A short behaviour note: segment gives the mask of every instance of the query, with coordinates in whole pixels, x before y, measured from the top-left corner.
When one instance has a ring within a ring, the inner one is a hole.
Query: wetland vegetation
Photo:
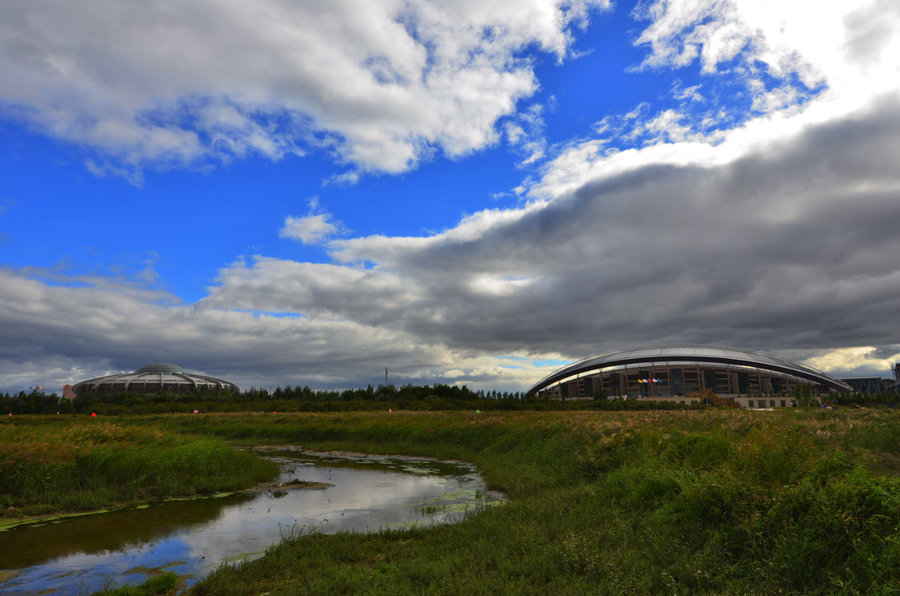
[[[14,438],[19,447],[4,452],[5,462],[17,461],[18,473],[49,495],[65,493],[51,485],[72,486],[78,473],[53,473],[53,464],[78,460],[76,445],[86,442],[85,453],[120,440],[125,445],[150,445],[168,469],[200,473],[188,463],[191,452],[210,462],[220,460],[223,477],[231,457],[257,457],[234,446],[294,444],[310,449],[410,455],[462,460],[475,464],[491,488],[506,491],[510,502],[451,526],[360,534],[294,533],[255,561],[225,565],[191,589],[195,594],[398,593],[894,593],[900,591],[900,418],[891,410],[838,408],[765,411],[724,410],[507,412],[361,412],[298,414],[211,414],[121,417],[111,421],[84,417],[14,417],[0,426],[2,446]],[[157,485],[156,464],[126,449],[130,477],[141,477],[131,493],[160,495],[224,489],[211,475],[188,486]],[[34,499],[24,483],[10,493],[4,475],[0,498],[18,511],[78,506],[71,501]],[[87,466],[98,490],[105,474],[121,483],[124,463]],[[253,484],[257,478],[233,476],[231,484]]]
[[[110,419],[106,420],[87,417],[28,416],[7,419],[0,430],[0,528],[34,515],[72,513],[126,506],[149,500],[237,490],[274,478],[279,466],[253,453],[239,449],[223,439],[184,434],[159,425],[137,425]]]

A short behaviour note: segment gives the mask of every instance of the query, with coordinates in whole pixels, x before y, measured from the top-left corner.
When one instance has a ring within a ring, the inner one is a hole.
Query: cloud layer
[[[900,236],[894,232],[900,219],[900,157],[893,149],[900,141],[900,106],[897,96],[886,97],[866,113],[810,129],[722,166],[649,165],[594,182],[554,201],[513,212],[485,212],[445,234],[422,238],[360,238],[334,242],[335,255],[347,265],[317,265],[262,259],[222,270],[220,284],[203,303],[222,308],[257,308],[313,314],[402,329],[419,337],[436,339],[454,348],[499,352],[518,350],[587,354],[606,346],[662,341],[716,342],[770,348],[827,347],[869,342],[881,345],[897,342],[891,321],[900,310],[900,271],[895,256],[900,253]],[[355,261],[377,263],[373,269],[354,268]]]
[[[188,0],[176,3],[148,0],[138,6],[103,0],[82,5],[56,0],[6,3],[0,25],[0,106],[49,134],[98,151],[89,164],[94,172],[189,165],[256,154],[272,158],[324,149],[360,171],[401,172],[437,151],[455,158],[497,142],[496,121],[514,111],[516,102],[537,89],[532,62],[518,56],[525,47],[535,47],[560,59],[567,55],[572,28],[583,22],[591,9],[607,6],[606,0],[525,1],[506,4],[464,0],[448,3],[406,0],[306,2],[262,0],[253,3]]]
[[[658,2],[646,9],[650,22],[637,41],[650,49],[643,68],[680,68],[696,63],[710,76],[723,69],[742,68],[760,84],[754,115],[736,126],[696,128],[675,111],[634,117],[634,129],[647,133],[647,142],[622,151],[609,150],[605,130],[557,148],[519,208],[478,211],[441,233],[406,237],[334,237],[339,225],[314,203],[307,216],[287,218],[280,235],[326,246],[332,263],[308,263],[257,255],[223,267],[207,297],[191,305],[119,280],[59,278],[37,270],[0,270],[0,377],[10,384],[41,370],[60,383],[146,364],[149,355],[250,385],[285,383],[341,387],[377,382],[386,366],[402,380],[525,389],[562,358],[579,358],[608,349],[664,342],[719,343],[773,351],[845,374],[887,374],[881,367],[900,358],[897,322],[900,315],[900,50],[900,13],[891,2],[817,5],[827,35],[815,36],[808,13],[754,9],[745,2]],[[338,2],[307,9],[276,2],[229,4],[211,17],[198,0],[173,7],[150,2],[138,13],[101,2],[83,10],[61,5],[57,19],[34,19],[33,3],[15,4],[0,29],[0,76],[23,82],[5,100],[54,134],[99,147],[126,160],[191,162],[219,151],[233,155],[255,150],[275,156],[321,143],[363,170],[402,171],[435,149],[456,157],[495,141],[495,122],[538,85],[530,66],[515,56],[528,43],[562,57],[585,6],[517,3],[515,10],[492,5],[368,4],[363,11]],[[82,36],[115,23],[135,55],[114,55],[66,31],[70,18]],[[232,30],[235,48],[193,40]],[[788,96],[819,88],[802,102]],[[509,123],[507,136],[526,134]],[[142,43],[138,29],[154,34]],[[160,34],[172,42],[157,48]]]
[[[816,127],[723,166],[649,166],[591,183],[562,198],[511,212],[485,212],[440,235],[417,238],[366,237],[334,242],[336,264],[314,264],[260,257],[224,268],[207,298],[187,307],[166,303],[166,296],[118,287],[52,286],[14,271],[3,271],[0,342],[5,370],[24,362],[94,362],[107,357],[114,371],[139,366],[148,354],[259,385],[269,374],[283,381],[343,386],[375,381],[386,365],[406,379],[479,382],[523,388],[542,374],[533,361],[560,356],[574,358],[616,347],[675,341],[733,344],[811,357],[848,346],[876,346],[892,354],[900,353],[895,325],[900,307],[900,234],[900,154],[900,98],[890,96],[851,118]],[[521,361],[507,361],[497,354],[518,355]]]

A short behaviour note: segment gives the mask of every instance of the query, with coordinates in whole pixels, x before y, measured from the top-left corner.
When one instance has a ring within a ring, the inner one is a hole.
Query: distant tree
[[[818,404],[818,400],[813,388],[812,384],[806,383],[799,383],[791,389],[791,394],[796,400],[798,405],[802,407],[810,407]]]

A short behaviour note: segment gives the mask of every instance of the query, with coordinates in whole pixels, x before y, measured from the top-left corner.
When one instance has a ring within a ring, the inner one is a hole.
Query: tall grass
[[[138,417],[109,422],[87,419],[34,418],[0,424],[1,498],[16,508],[79,506],[65,501],[70,491],[104,502],[169,493],[225,489],[225,484],[253,483],[248,468],[261,469],[252,454],[235,450],[230,444],[294,444],[309,448],[429,456],[475,462],[491,488],[507,491],[510,501],[450,527],[329,536],[298,532],[254,562],[224,566],[193,588],[196,594],[441,593],[609,594],[708,593],[900,593],[900,416],[888,410],[840,410],[723,411],[719,410],[620,412],[379,412],[331,414],[239,414]]]
[[[512,498],[505,507],[489,510],[456,526],[365,535],[300,535],[272,549],[259,561],[223,567],[193,589],[196,594],[407,593],[897,593],[900,589],[900,482],[897,475],[897,444],[890,438],[899,418],[890,412],[722,412],[700,412],[378,415],[217,418],[189,422],[189,428],[248,440],[300,442],[306,446],[458,457],[476,462],[490,485],[508,490]]]
[[[8,421],[0,426],[0,516],[11,517],[34,514],[70,512],[110,507],[136,501],[244,488],[276,476],[277,465],[216,438],[200,438],[155,427],[140,427],[117,422],[103,422],[92,419],[17,417],[12,424]]]
[[[139,585],[127,585],[116,588],[112,588],[96,592],[91,596],[155,596],[173,593],[179,587],[179,580],[178,575],[171,571],[167,571],[151,577]]]

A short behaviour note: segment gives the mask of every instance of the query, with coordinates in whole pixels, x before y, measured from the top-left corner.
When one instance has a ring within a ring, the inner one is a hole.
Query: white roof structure
[[[690,364],[719,364],[749,367],[783,374],[804,381],[820,384],[830,389],[847,393],[852,390],[849,385],[818,370],[777,356],[758,351],[722,346],[690,344],[678,344],[640,347],[603,353],[571,364],[558,369],[535,384],[527,393],[533,394],[567,378],[588,373],[597,373],[605,369],[646,364],[667,365]]]
[[[105,376],[78,382],[74,387],[75,394],[129,392],[150,394],[163,392],[172,393],[184,393],[195,390],[220,391],[231,392],[238,391],[238,387],[233,383],[213,377],[189,372],[177,365],[169,363],[155,363],[144,366],[133,372]]]

